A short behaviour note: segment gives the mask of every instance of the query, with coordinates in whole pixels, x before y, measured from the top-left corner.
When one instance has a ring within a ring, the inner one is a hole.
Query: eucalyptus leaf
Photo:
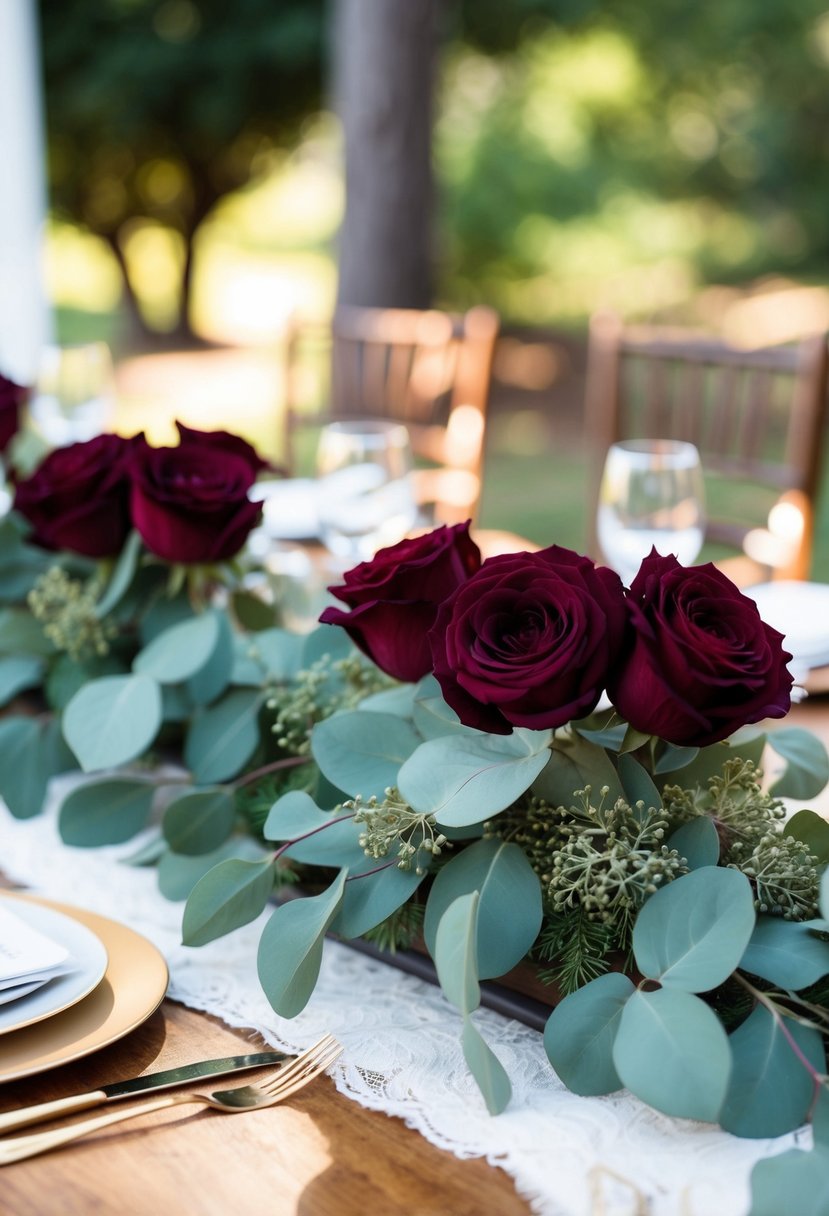
[[[121,843],[131,838],[144,828],[150,815],[156,787],[150,781],[122,778],[114,778],[85,784],[77,787],[66,796],[59,809],[59,829],[61,837],[66,844],[76,847],[94,847]]]
[[[225,690],[230,682],[234,661],[234,651],[232,631],[227,617],[221,613],[218,617],[218,635],[215,646],[206,663],[193,675],[186,682],[187,695],[191,702],[197,705],[206,705],[216,700]]]
[[[822,916],[829,921],[829,868],[823,874],[821,880],[819,903]]]
[[[232,611],[237,622],[246,632],[257,632],[277,625],[278,611],[275,605],[268,603],[258,595],[246,590],[237,590],[232,593],[231,600]]]
[[[203,710],[194,717],[185,741],[184,758],[198,784],[211,784],[228,780],[237,775],[248,761],[259,743],[258,713],[264,696],[254,689],[234,689],[213,705]]]
[[[233,635],[233,660],[230,677],[230,681],[233,685],[247,687],[261,688],[265,680],[265,666],[256,658],[255,641],[246,635]]]
[[[625,721],[616,719],[615,714],[605,726],[595,728],[584,725],[580,722],[573,723],[573,728],[578,734],[589,742],[598,746],[619,753],[628,731],[628,725]]]
[[[315,726],[311,739],[313,756],[326,778],[351,796],[359,794],[366,800],[372,795],[382,798],[386,788],[397,785],[401,766],[420,744],[420,737],[409,723],[396,715],[355,710],[332,716]]]
[[[822,741],[810,732],[799,727],[786,727],[769,732],[768,743],[775,752],[788,762],[783,774],[770,786],[770,792],[776,797],[787,797],[802,800],[813,798],[821,792],[829,781],[829,756]]]
[[[722,775],[723,766],[727,761],[736,757],[751,761],[757,767],[761,766],[765,743],[765,734],[759,734],[737,744],[726,742],[719,742],[699,749],[696,757],[689,763],[682,766],[680,774],[672,778],[672,783],[680,783],[684,789],[707,789],[709,780],[713,777]],[[665,771],[657,764],[657,773]]]
[[[504,736],[482,735],[478,736],[452,735],[428,740],[413,752],[400,770],[397,783],[402,796],[417,812],[433,814],[441,825],[456,827],[482,822],[506,808],[526,791],[546,766],[550,758],[548,747],[549,734],[531,731],[532,739],[515,732]]]
[[[63,729],[65,738],[85,771],[117,767],[142,755],[155,738],[162,721],[162,700],[158,683],[147,675],[135,674],[120,676],[107,676],[86,684],[74,695],[63,714]]]
[[[42,811],[47,786],[51,777],[76,767],[75,760],[63,741],[57,721],[52,719],[45,722],[29,717],[8,717],[0,721],[0,793],[13,816],[20,819],[33,817]]]
[[[748,1216],[826,1216],[829,1211],[829,1149],[819,1144],[810,1153],[792,1149],[757,1163],[751,1173],[751,1208]]]
[[[293,860],[308,864],[338,868],[346,865],[351,869],[362,865],[365,856],[358,842],[362,827],[355,824],[352,813],[344,812],[339,814],[321,810],[307,792],[289,791],[274,803],[263,827],[264,838],[273,841],[295,841],[284,855]]]
[[[195,855],[209,853],[220,847],[233,831],[236,817],[235,802],[231,791],[222,787],[186,791],[168,804],[162,822],[163,835],[170,847],[178,854]]]
[[[486,838],[467,847],[441,867],[429,892],[424,923],[424,939],[433,958],[437,943],[438,928],[447,910],[460,896],[477,893],[477,974],[484,979],[503,975],[519,962],[531,948],[541,927],[542,905],[540,882],[523,852],[517,845],[494,838]]]
[[[182,622],[193,619],[195,615],[188,597],[184,592],[173,597],[163,596],[157,598],[150,608],[142,615],[139,626],[139,633],[142,645],[146,646],[156,637]]]
[[[576,803],[575,792],[590,786],[596,798],[603,787],[608,787],[608,800],[611,805],[619,798],[624,796],[624,791],[616,770],[604,748],[574,734],[563,733],[556,735],[551,748],[552,755],[549,763],[533,784],[533,792],[552,806],[570,807]]]
[[[43,672],[43,660],[35,655],[0,656],[0,706],[4,706],[20,692],[35,687],[40,684]]]
[[[718,864],[720,853],[720,840],[715,824],[708,815],[701,815],[683,825],[670,836],[666,843],[667,848],[676,850],[685,860],[689,871]]]
[[[73,659],[64,652],[49,666],[46,676],[44,691],[50,707],[58,712],[62,712],[77,692],[87,683],[107,675],[125,674],[127,669],[125,665],[118,655],[112,653],[102,656],[96,656],[82,661]]]
[[[135,576],[142,547],[142,538],[136,530],[132,530],[127,538],[115,563],[104,591],[95,608],[95,616],[100,620],[109,614],[118,604],[126,593]]]
[[[423,881],[425,874],[418,874],[414,866],[407,870],[401,870],[394,861],[372,874],[349,874],[341,907],[331,926],[332,931],[347,939],[359,937],[385,920],[406,903]]]
[[[219,615],[213,611],[208,611],[176,624],[160,633],[138,653],[133,661],[133,670],[138,673],[151,676],[161,684],[177,684],[189,679],[206,665],[217,646],[220,634]]]
[[[320,625],[303,638],[300,662],[302,667],[306,668],[311,666],[320,659],[326,656],[335,660],[345,658],[354,652],[354,646],[345,630],[335,626],[327,625]]]
[[[149,838],[132,853],[119,859],[121,864],[136,868],[155,866],[169,849],[160,831],[154,831]]]
[[[814,1098],[814,1085],[811,1075],[795,1053],[796,1049],[820,1075],[826,1071],[826,1057],[820,1033],[789,1018],[783,1019],[787,1033],[794,1041],[795,1049],[789,1042],[779,1023],[763,1005],[758,1005],[749,1016],[730,1036],[733,1066],[727,1095],[718,1120],[725,1130],[742,1137],[761,1138],[778,1136],[795,1129],[805,1122]]]
[[[292,678],[303,666],[303,648],[304,640],[301,636],[280,628],[272,628],[258,632],[251,640],[251,653],[264,668],[267,676],[272,681],[283,682]]]
[[[659,810],[662,805],[662,799],[649,773],[638,761],[628,754],[622,754],[619,758],[619,776],[622,782],[626,798],[631,807],[635,807],[640,800],[644,805],[645,810],[652,809]]]
[[[620,749],[620,754],[623,755],[638,750],[646,745],[650,743],[652,737],[650,734],[640,731],[629,725],[625,733]]]
[[[785,835],[793,837],[804,844],[811,853],[824,865],[829,863],[829,822],[812,810],[802,809],[793,815],[785,824]]]
[[[465,734],[480,736],[482,732],[461,723],[457,713],[445,702],[438,682],[431,676],[421,681],[415,689],[413,715],[415,725],[424,739],[430,739],[448,735]]]
[[[617,972],[610,972],[599,977],[565,997],[554,1009],[545,1027],[544,1044],[547,1055],[558,1076],[571,1091],[584,1096],[592,1096],[611,1093],[622,1087],[613,1059],[613,1047],[623,1008],[636,988],[629,978]]]
[[[200,879],[220,863],[232,859],[253,862],[262,861],[266,855],[260,845],[247,836],[234,836],[212,853],[191,856],[178,854],[166,847],[158,862],[157,873],[159,891],[168,900],[175,902],[186,900]]]
[[[12,654],[25,653],[48,657],[55,653],[54,644],[44,635],[42,625],[31,614],[28,610],[17,607],[7,607],[0,610],[0,652]]]
[[[274,871],[272,859],[249,861],[230,858],[212,867],[195,885],[189,895],[183,914],[182,931],[182,943],[189,946],[203,945],[253,920],[264,910],[273,889]]]
[[[477,891],[471,891],[454,899],[443,912],[437,926],[433,955],[440,985],[447,999],[466,1016],[480,1005],[480,992],[476,961],[477,914],[479,896]]]
[[[667,988],[696,992],[707,991],[724,982],[738,966],[751,936],[756,921],[752,889],[746,877],[737,870],[709,866],[691,872],[673,881],[650,897],[639,913],[634,927],[632,940],[634,956],[643,975],[658,980]]]
[[[466,1062],[484,1098],[488,1110],[491,1115],[499,1114],[506,1108],[511,1096],[511,1086],[506,1072],[492,1050],[484,1040],[470,1018],[465,1017],[462,1031],[462,1046]]]
[[[374,712],[385,713],[411,720],[414,712],[414,704],[415,685],[405,684],[397,687],[381,691],[364,698],[359,704],[358,708],[363,711],[368,710]]]
[[[699,747],[686,747],[670,744],[665,744],[654,766],[654,773],[660,775],[673,774],[680,770],[687,768],[698,756],[700,751]]]
[[[291,900],[277,908],[266,925],[259,946],[257,962],[259,978],[267,999],[278,1014],[285,1017],[294,1017],[305,1007],[315,987],[321,965],[324,935],[337,913],[343,898],[347,871],[342,869],[331,886],[319,895]]]
[[[699,998],[685,991],[663,988],[652,992],[634,991],[624,1006],[613,1047],[613,1061],[623,1085],[648,1104],[669,1115],[712,1122],[716,1120],[726,1094],[731,1070],[731,1055],[727,1036],[716,1014]]]
[[[779,917],[761,916],[740,962],[740,969],[761,977],[784,989],[800,990],[815,983],[829,973],[829,943],[823,941],[812,932],[812,928],[822,928],[822,922],[792,922]]]

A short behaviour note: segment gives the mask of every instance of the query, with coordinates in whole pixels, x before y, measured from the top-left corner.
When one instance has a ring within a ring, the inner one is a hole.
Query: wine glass
[[[317,454],[318,493],[320,538],[334,556],[349,562],[368,560],[380,548],[400,541],[415,523],[417,512],[411,479],[412,457],[408,432],[402,424],[383,420],[360,419],[330,423],[321,433]]]
[[[64,446],[71,443],[91,439],[105,430],[111,421],[114,398],[114,372],[109,348],[104,341],[66,346],[47,346],[42,350],[36,383],[29,409],[31,418],[45,439],[54,446]]]
[[[699,452],[692,443],[666,440],[635,440],[611,445],[606,458],[599,496],[597,527],[599,543],[607,561],[627,585],[634,579],[643,558],[655,547],[661,555],[674,554],[683,565],[692,563],[702,547],[705,526],[704,487]]]

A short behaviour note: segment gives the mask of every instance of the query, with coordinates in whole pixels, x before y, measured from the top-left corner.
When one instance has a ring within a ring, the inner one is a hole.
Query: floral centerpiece
[[[326,934],[371,940],[390,950],[415,943],[432,955],[444,993],[457,1008],[465,1058],[493,1114],[509,1103],[510,1081],[473,1021],[482,983],[528,961],[550,986],[551,1015],[543,1038],[552,1066],[580,1094],[603,1094],[624,1086],[667,1114],[716,1121],[737,1135],[771,1137],[813,1118],[816,1148],[764,1161],[755,1171],[756,1193],[808,1196],[829,1159],[825,1042],[829,1024],[829,824],[806,808],[787,821],[780,797],[809,800],[829,778],[826,750],[806,732],[763,725],[787,714],[792,683],[782,637],[762,621],[754,604],[711,564],[690,568],[652,552],[627,590],[613,573],[562,547],[482,560],[465,524],[402,542],[347,573],[316,631],[297,637],[255,612],[206,596],[203,568],[229,559],[255,521],[246,497],[258,460],[241,441],[183,430],[179,449],[124,448],[126,491],[103,444],[55,454],[17,493],[16,506],[33,531],[11,516],[0,535],[0,694],[37,686],[52,713],[0,721],[0,791],[16,815],[36,813],[48,775],[76,765],[94,776],[70,790],[59,811],[63,838],[79,846],[119,842],[154,824],[131,863],[157,865],[161,892],[183,903],[183,941],[196,947],[253,920],[272,904],[256,959],[262,987],[277,1013],[293,1017],[312,997]],[[122,520],[117,561],[74,574],[78,560],[103,555],[65,526],[99,494],[114,494],[106,515]],[[84,487],[61,511],[60,534],[37,509],[80,479]],[[231,476],[217,485],[201,467],[220,449]],[[760,764],[773,747],[784,769],[769,789]],[[172,754],[185,768],[158,768]]]

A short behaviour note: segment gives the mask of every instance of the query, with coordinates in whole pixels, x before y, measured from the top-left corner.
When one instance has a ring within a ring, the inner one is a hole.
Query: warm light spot
[[[445,443],[445,456],[448,463],[461,466],[477,464],[484,433],[484,420],[481,411],[470,405],[461,405],[453,409],[448,421]]]

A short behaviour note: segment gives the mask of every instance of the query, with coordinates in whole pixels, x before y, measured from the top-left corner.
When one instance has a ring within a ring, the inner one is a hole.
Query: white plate
[[[250,499],[263,502],[263,528],[271,538],[289,540],[315,539],[319,533],[319,523],[317,502],[318,494],[318,484],[312,479],[291,479],[258,481],[249,493]]]
[[[829,584],[782,580],[757,585],[746,589],[745,593],[755,600],[763,620],[785,635],[785,647],[792,652],[795,664],[813,668],[829,663]]]
[[[15,899],[9,909],[31,926],[66,948],[76,965],[74,970],[45,983],[29,995],[0,1007],[0,1035],[17,1030],[52,1016],[82,1000],[100,983],[106,971],[108,962],[107,950],[99,939],[89,928],[53,909]]]

